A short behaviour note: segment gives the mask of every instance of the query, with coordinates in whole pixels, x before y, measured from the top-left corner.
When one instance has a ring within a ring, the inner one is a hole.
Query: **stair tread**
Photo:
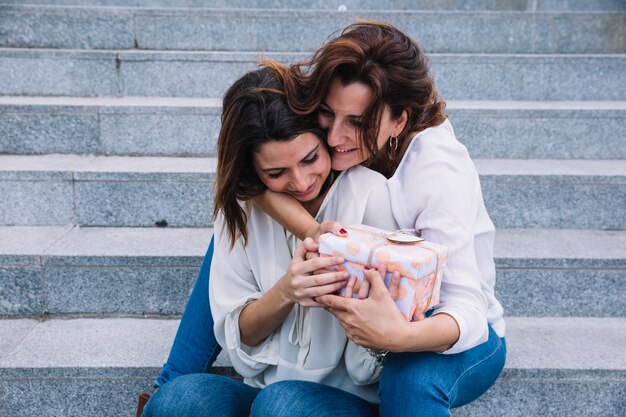
[[[206,228],[105,227],[48,226],[0,226],[0,256],[85,257],[200,257],[204,255],[212,229]],[[553,260],[626,261],[626,230],[550,229],[497,229],[495,244],[495,256],[497,263],[505,265],[509,262],[526,260],[535,262],[539,260]]]
[[[3,344],[0,368],[55,368],[160,367],[165,360],[179,322],[174,319],[100,318],[81,318],[77,319],[52,319],[41,322],[28,319],[0,320],[0,333]],[[568,371],[603,370],[626,371],[626,358],[623,354],[623,347],[626,342],[626,318],[586,318],[582,317],[554,318],[515,317],[507,319],[507,369],[564,370]],[[231,366],[227,357],[223,352],[215,366]]]
[[[78,97],[56,96],[6,96],[0,96],[0,105],[5,106],[80,106],[91,107],[95,106],[110,107],[180,107],[221,108],[221,98],[178,97],[144,97],[138,96],[116,97]],[[548,100],[544,101],[515,100],[447,100],[445,109],[508,110],[539,110],[543,111],[592,110],[604,111],[609,110],[626,110],[626,101],[565,100],[561,101]]]
[[[144,156],[108,156],[92,155],[48,154],[46,155],[0,155],[0,172],[48,172],[131,173],[211,173],[215,172],[217,162],[215,157],[166,157]],[[518,175],[541,176],[601,176],[622,177],[626,176],[626,160],[594,160],[534,159],[520,159],[478,158],[474,160],[480,175]]]

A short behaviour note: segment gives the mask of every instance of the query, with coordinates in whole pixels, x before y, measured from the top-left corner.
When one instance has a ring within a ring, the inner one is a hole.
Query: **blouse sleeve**
[[[486,220],[478,214],[485,211],[477,172],[465,148],[455,140],[456,146],[435,140],[430,143],[419,144],[405,164],[405,170],[395,184],[398,195],[393,195],[396,218],[411,219],[415,228],[427,240],[448,246],[448,260],[443,272],[439,304],[435,307],[434,314],[447,313],[455,319],[460,329],[460,338],[445,354],[459,353],[486,341],[488,337],[487,302],[481,287],[481,270],[479,263],[488,262],[493,263],[493,253],[490,258],[480,259],[475,248],[475,235],[493,230],[493,225],[485,214]]]
[[[278,364],[279,346],[279,338],[276,332],[266,338],[258,345],[254,347],[248,346],[241,342],[239,323],[239,317],[241,312],[246,305],[261,298],[263,294],[253,274],[245,248],[241,239],[237,239],[231,251],[228,232],[223,228],[223,218],[219,215],[214,225],[215,249],[210,273],[209,294],[211,310],[214,321],[214,330],[217,341],[227,352],[234,368],[241,376],[250,378],[260,373],[270,365]]]
[[[366,349],[348,340],[345,350],[345,354],[344,356],[346,368],[348,374],[355,385],[368,385],[377,382],[379,379],[383,368],[382,361],[378,360],[370,354],[368,353]]]

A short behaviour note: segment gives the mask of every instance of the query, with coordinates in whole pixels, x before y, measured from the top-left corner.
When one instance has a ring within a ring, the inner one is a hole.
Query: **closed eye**
[[[310,165],[316,162],[319,158],[319,154],[317,153],[316,152],[314,156],[301,162],[305,165]]]

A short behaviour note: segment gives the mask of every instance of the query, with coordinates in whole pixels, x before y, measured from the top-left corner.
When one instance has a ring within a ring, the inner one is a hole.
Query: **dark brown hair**
[[[316,111],[325,98],[333,77],[338,77],[344,86],[358,81],[370,87],[373,94],[372,102],[361,118],[362,126],[359,131],[360,140],[371,155],[369,163],[383,160],[392,172],[395,168],[392,154],[378,149],[376,144],[384,105],[389,105],[392,118],[396,119],[401,116],[403,111],[407,111],[408,121],[398,139],[402,144],[409,135],[440,124],[445,120],[445,102],[438,98],[434,81],[429,70],[429,61],[417,43],[392,25],[382,22],[361,20],[346,27],[339,36],[327,42],[309,60],[280,69],[280,65],[272,65],[283,73],[288,101],[294,111],[301,114],[308,114]]]
[[[251,198],[260,195],[266,188],[253,167],[253,152],[257,151],[263,144],[272,141],[288,141],[303,133],[310,132],[321,138],[325,143],[325,132],[320,128],[314,115],[297,115],[289,107],[285,98],[282,80],[272,68],[263,68],[248,73],[235,82],[227,91],[223,99],[222,124],[218,139],[218,154],[214,206],[214,217],[221,211],[233,245],[239,235],[243,236],[244,245],[247,241],[247,216],[242,203]]]

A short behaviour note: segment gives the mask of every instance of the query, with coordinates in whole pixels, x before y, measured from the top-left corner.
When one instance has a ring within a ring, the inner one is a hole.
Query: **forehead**
[[[314,133],[306,132],[295,137],[294,139],[285,141],[271,141],[263,144],[253,156],[256,163],[263,169],[271,167],[284,167],[298,163],[308,155],[318,145],[322,142]]]
[[[344,85],[341,81],[339,77],[335,77],[331,82],[325,100],[326,104],[331,107],[334,112],[359,115],[370,105],[373,95],[371,88],[367,85],[361,82],[357,81]]]

